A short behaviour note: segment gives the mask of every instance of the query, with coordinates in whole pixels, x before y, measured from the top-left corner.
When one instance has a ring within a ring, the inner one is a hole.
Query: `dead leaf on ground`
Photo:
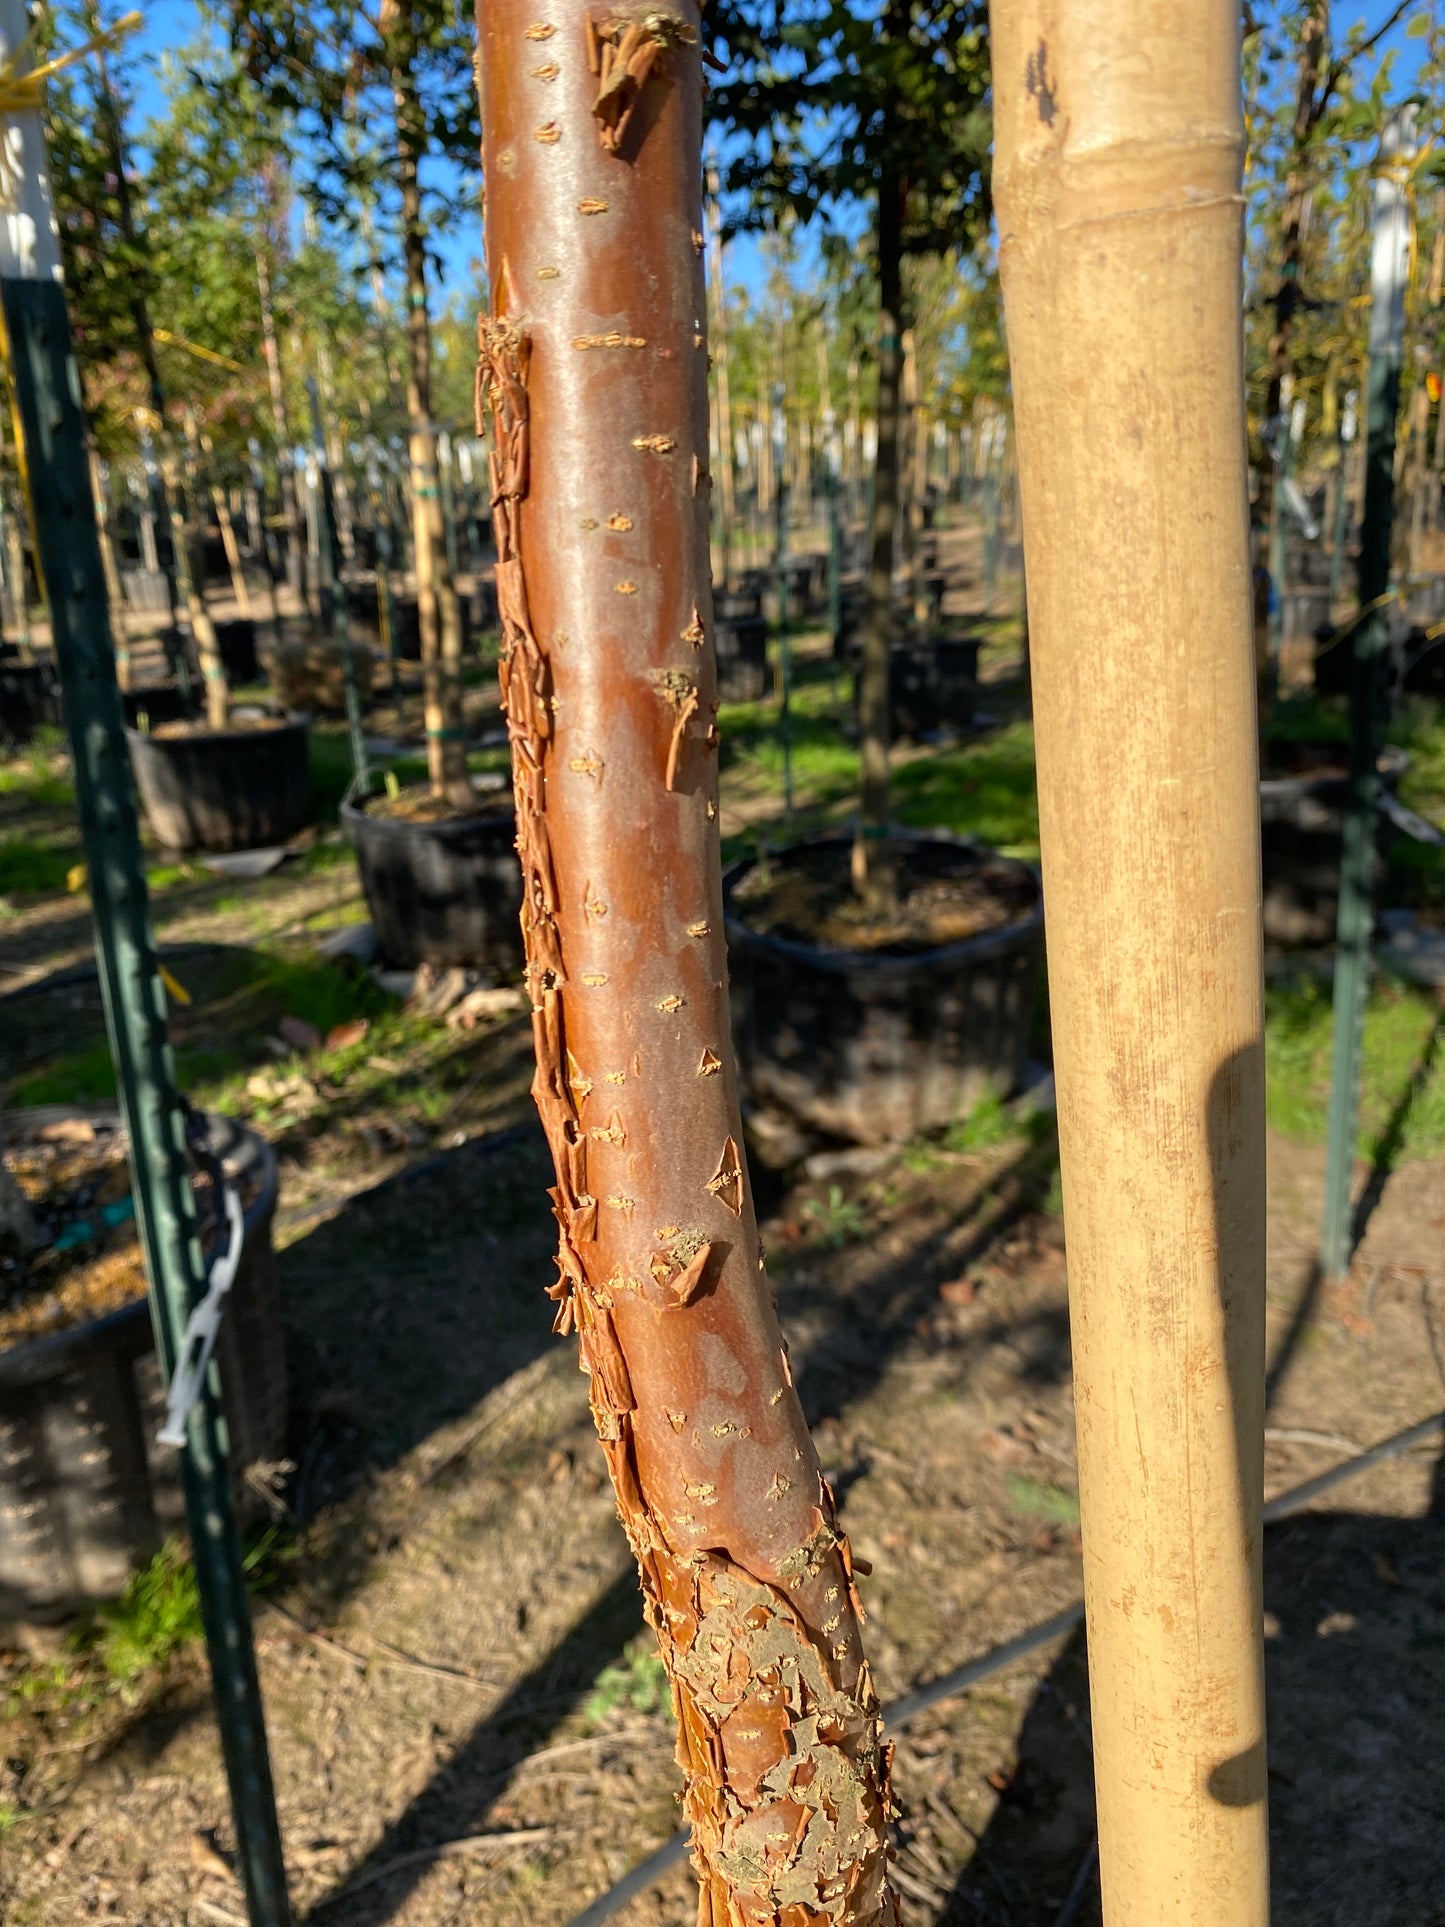
[[[446,1017],[448,1028],[473,1030],[482,1019],[522,1009],[527,1005],[527,995],[521,987],[503,986],[499,987],[482,987],[470,992],[451,1008]]]
[[[334,1025],[326,1034],[325,1045],[329,1052],[348,1048],[360,1042],[367,1036],[371,1024],[365,1017]]]
[[[190,1836],[190,1858],[192,1864],[203,1876],[235,1881],[235,1873],[230,1863],[220,1852],[209,1835],[197,1831]]]

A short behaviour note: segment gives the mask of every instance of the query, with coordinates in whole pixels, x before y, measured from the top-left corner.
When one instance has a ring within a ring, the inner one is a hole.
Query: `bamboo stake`
[[[559,1330],[578,1328],[595,1420],[672,1687],[702,1898],[698,1919],[715,1927],[879,1927],[897,1917],[885,1877],[886,1773],[846,1545],[791,1382],[758,1244],[729,1037],[717,814],[716,672],[708,566],[706,337],[702,265],[700,20],[695,0],[598,24],[584,0],[553,0],[542,20],[531,0],[480,0],[479,21],[490,315],[482,321],[482,390],[490,409],[503,690],[511,739],[537,1067],[534,1091],[556,1164]]]
[[[994,0],[995,184],[1022,479],[1043,858],[1069,1269],[1104,1913],[1111,1927],[1257,1927],[1267,1919],[1266,1796],[1260,1593],[1264,1265],[1262,982],[1258,807],[1240,330],[1242,224],[1238,6],[1222,0]]]

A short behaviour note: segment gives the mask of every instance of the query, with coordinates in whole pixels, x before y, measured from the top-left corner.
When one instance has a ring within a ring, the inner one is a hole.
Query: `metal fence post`
[[[40,562],[46,581],[85,848],[100,980],[130,1151],[138,1226],[145,1256],[158,1356],[167,1379],[174,1369],[190,1308],[203,1290],[204,1266],[186,1153],[184,1117],[168,1039],[164,996],[150,922],[81,409],[39,113],[21,109],[5,116],[12,199],[0,224],[0,292],[12,378],[29,460]],[[291,1920],[215,1365],[189,1418],[181,1471],[243,1877],[252,1927],[290,1927]],[[28,22],[24,0],[0,0],[0,57],[22,68]]]
[[[1414,109],[1407,108],[1391,116],[1383,136],[1374,188],[1372,291],[1365,431],[1365,492],[1359,573],[1360,618],[1352,637],[1350,774],[1344,822],[1333,1002],[1333,1049],[1321,1263],[1325,1278],[1339,1278],[1349,1266],[1352,1240],[1351,1200],[1364,1016],[1369,986],[1380,749],[1386,697],[1383,670],[1389,642],[1390,614],[1388,605],[1396,433],[1411,234],[1408,194],[1400,175],[1415,155]]]

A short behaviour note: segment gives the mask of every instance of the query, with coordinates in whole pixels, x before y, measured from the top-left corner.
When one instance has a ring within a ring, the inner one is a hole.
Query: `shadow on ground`
[[[1356,1513],[1306,1514],[1268,1530],[1265,1575],[1272,1909],[1276,1919],[1309,1927],[1424,1927],[1445,1921],[1445,1818],[1436,1772],[1445,1721],[1445,1514],[1438,1471],[1436,1502],[1423,1520],[1389,1519]],[[1034,1697],[1017,1740],[1017,1765],[995,1813],[940,1919],[951,1927],[1098,1927],[1101,1917],[1097,1871],[1092,1864],[1094,1806],[1083,1633],[1071,1639]]]

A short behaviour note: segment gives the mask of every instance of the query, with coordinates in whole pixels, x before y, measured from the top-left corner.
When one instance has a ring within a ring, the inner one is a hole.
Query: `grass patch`
[[[981,1152],[1015,1140],[1022,1134],[1023,1124],[1019,1117],[1012,1113],[997,1094],[989,1093],[967,1117],[954,1123],[943,1135],[943,1149],[957,1153]]]
[[[867,1229],[867,1215],[858,1203],[847,1199],[840,1185],[832,1184],[825,1200],[811,1199],[804,1203],[802,1216],[813,1226],[813,1242],[824,1249],[839,1249],[863,1236]]]
[[[176,1541],[169,1541],[147,1566],[133,1577],[117,1602],[99,1612],[96,1654],[106,1675],[119,1686],[128,1686],[144,1674],[160,1667],[181,1647],[204,1635],[195,1569]]]
[[[1006,1488],[1010,1507],[1015,1513],[1050,1524],[1062,1526],[1077,1526],[1080,1521],[1080,1505],[1076,1494],[1038,1482],[1018,1474],[1011,1473],[1006,1476]]]
[[[898,822],[917,827],[943,827],[1034,863],[1039,859],[1039,838],[1033,731],[1030,723],[1013,722],[978,742],[898,765],[892,779],[894,812]]]
[[[11,1101],[20,1106],[62,1104],[92,1105],[113,1098],[116,1092],[115,1074],[108,1043],[103,1040],[59,1057],[15,1080]]]
[[[77,844],[61,847],[29,837],[14,836],[0,840],[0,893],[32,894],[63,891],[70,871],[77,861]]]
[[[52,725],[44,725],[36,734],[24,752],[0,765],[0,795],[21,795],[31,806],[39,808],[73,809],[76,797],[66,761],[58,770],[55,763],[67,753],[64,733]]]
[[[337,821],[341,803],[352,781],[353,772],[348,735],[343,727],[321,727],[314,724],[308,732],[308,808],[312,820],[329,824]]]
[[[1427,992],[1386,979],[1373,985],[1365,1017],[1357,1154],[1374,1159],[1389,1133],[1393,1154],[1400,1159],[1433,1157],[1445,1148],[1445,1018]],[[1267,1116],[1273,1129],[1302,1142],[1322,1142],[1327,1131],[1333,1025],[1330,987],[1303,976],[1269,986],[1266,1001]]]
[[[666,1672],[652,1635],[648,1632],[631,1641],[620,1663],[607,1666],[600,1672],[584,1706],[584,1716],[590,1728],[600,1726],[615,1708],[624,1705],[643,1715],[656,1715],[671,1704]]]

